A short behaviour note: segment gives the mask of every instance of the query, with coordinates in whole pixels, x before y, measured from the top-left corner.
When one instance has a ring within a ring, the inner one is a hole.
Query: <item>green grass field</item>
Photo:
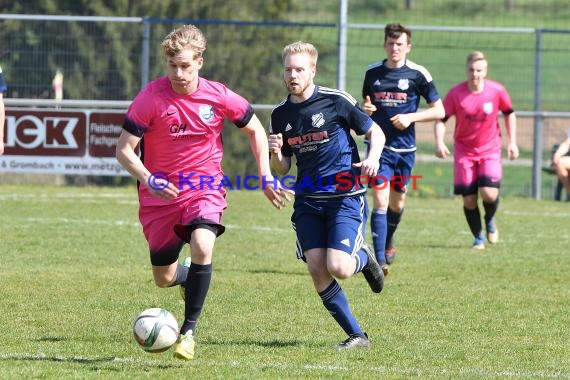
[[[136,346],[131,334],[132,319],[147,307],[164,307],[182,319],[183,305],[177,288],[159,289],[152,282],[146,247],[137,218],[137,203],[134,189],[7,186],[0,186],[0,288],[3,292],[0,301],[0,374],[3,379],[57,378],[160,379],[192,378],[201,379],[323,379],[389,379],[570,378],[570,321],[568,303],[570,298],[569,203],[503,197],[498,217],[502,241],[480,254],[469,249],[471,241],[458,198],[438,199],[411,197],[397,239],[399,253],[382,294],[373,294],[360,274],[342,283],[357,317],[371,337],[373,347],[369,350],[338,352],[333,347],[345,337],[319,301],[303,264],[294,258],[294,236],[289,223],[291,207],[281,211],[274,210],[259,192],[229,192],[230,206],[224,220],[228,228],[215,247],[213,283],[198,328],[197,358],[189,363],[174,359],[171,352],[149,355]]]

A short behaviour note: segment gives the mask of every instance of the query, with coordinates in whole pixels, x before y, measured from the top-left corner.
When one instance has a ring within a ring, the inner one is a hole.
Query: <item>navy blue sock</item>
[[[464,212],[467,222],[472,233],[475,238],[481,237],[482,228],[480,212],[478,206],[474,209],[468,209],[464,207]]]
[[[497,197],[497,199],[493,202],[489,203],[483,202],[483,206],[485,211],[484,220],[487,227],[494,217],[499,205],[499,197]]]
[[[202,265],[191,263],[186,281],[185,290],[185,319],[180,332],[184,335],[188,330],[192,330],[195,334],[196,328],[197,320],[202,311],[206,296],[208,292],[212,275],[212,264]]]
[[[373,244],[374,249],[376,258],[378,262],[382,264],[386,263],[385,252],[385,248],[387,229],[387,223],[386,210],[378,209],[373,209],[371,215],[371,228]]]
[[[396,230],[401,220],[402,216],[404,212],[403,208],[399,213],[395,212],[388,208],[387,213],[387,232],[386,237],[385,244],[391,244],[393,247],[393,238]]]
[[[323,291],[318,293],[322,300],[323,304],[325,307],[345,332],[348,335],[354,334],[359,335],[364,335],[358,323],[350,310],[349,304],[345,294],[337,281],[333,279],[330,285]]]
[[[171,285],[170,283],[169,287],[180,285],[184,286],[185,283],[188,276],[188,274],[189,268],[184,266],[179,263],[177,267],[176,276],[175,280]]]

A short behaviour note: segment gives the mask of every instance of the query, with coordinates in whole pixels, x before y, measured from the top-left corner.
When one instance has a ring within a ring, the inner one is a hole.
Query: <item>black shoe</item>
[[[335,347],[340,350],[358,348],[370,348],[370,342],[368,337],[365,332],[363,336],[359,335],[351,335],[345,340],[341,343]]]
[[[366,253],[368,257],[368,262],[366,266],[361,270],[365,278],[373,292],[378,293],[382,291],[384,283],[384,274],[382,269],[376,260],[374,253],[370,247],[365,243],[362,248]]]

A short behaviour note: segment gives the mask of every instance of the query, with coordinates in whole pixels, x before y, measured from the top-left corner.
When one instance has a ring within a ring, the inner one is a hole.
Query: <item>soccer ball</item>
[[[141,312],[134,321],[133,328],[134,339],[144,351],[156,353],[166,351],[177,341],[179,334],[179,329],[177,321],[173,315],[167,310],[160,308],[150,308]]]

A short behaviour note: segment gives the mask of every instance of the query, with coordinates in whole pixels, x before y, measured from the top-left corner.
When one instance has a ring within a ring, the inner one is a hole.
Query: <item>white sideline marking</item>
[[[67,224],[76,224],[81,225],[85,224],[94,225],[130,226],[139,227],[139,221],[135,222],[124,220],[89,219],[83,218],[63,218],[65,217],[55,218],[30,217],[21,219],[25,223],[30,223],[28,224],[36,223],[51,224],[55,222]],[[292,232],[292,229],[281,228],[277,227],[254,226],[227,224],[229,225],[225,225],[227,229],[231,229],[250,230],[264,232],[277,232],[281,233],[286,232]]]
[[[36,194],[20,194],[16,193],[4,194],[0,194],[0,200],[21,199],[35,199],[50,200],[59,199],[63,200],[70,199],[78,199],[79,202],[90,203],[97,203],[109,199],[124,199],[116,203],[138,205],[138,202],[136,193],[125,193],[123,194],[117,193],[57,193],[47,194],[39,192]],[[547,212],[539,213],[499,209],[499,213],[503,213],[507,215],[526,216],[531,216],[539,214],[555,217],[567,217],[569,213],[563,212]],[[457,208],[452,207],[441,209],[414,207],[413,212],[432,214],[454,214],[458,212]],[[260,231],[264,231],[263,227],[259,227]],[[271,229],[266,231],[272,231]]]
[[[502,370],[496,371],[483,368],[461,368],[457,370],[452,370],[445,368],[438,369],[422,368],[407,368],[380,366],[376,367],[368,367],[368,371],[383,374],[412,375],[418,376],[427,375],[455,376],[468,375],[477,375],[487,377],[532,378],[566,379],[570,379],[570,373],[540,371]],[[40,361],[98,363],[107,362],[111,364],[138,364],[148,366],[154,365],[158,366],[171,365],[177,368],[176,362],[169,360],[148,359],[148,356],[134,357],[95,357],[69,356],[37,354],[11,354],[0,354],[0,360],[36,360]],[[288,363],[261,363],[230,361],[213,361],[201,362],[197,359],[196,366],[205,365],[212,367],[242,368],[247,370],[252,368],[261,369],[267,368],[316,371],[339,372],[353,373],[354,368],[344,366],[326,365],[316,363],[300,365]],[[180,368],[185,367],[187,363],[180,363]]]
[[[227,226],[225,227],[230,229],[251,230],[263,232],[280,232],[278,233],[287,232],[293,232],[292,228],[290,229],[287,228],[271,227],[258,226],[238,225],[229,224],[224,226]]]
[[[520,211],[504,210],[499,206],[498,214],[502,213],[507,215],[520,216],[527,216],[546,215],[554,217],[568,218],[568,212],[539,212],[541,213]],[[414,212],[430,214],[453,214],[462,213],[461,208],[454,208],[454,207],[443,209],[439,209],[421,208],[410,206],[410,212]]]
[[[76,203],[98,203],[107,202],[111,199],[113,199],[115,203],[138,205],[138,201],[135,194],[135,196],[125,194],[103,193],[98,194],[88,193],[64,193],[46,194],[42,193],[34,194],[20,194],[14,193],[12,194],[0,194],[0,201],[15,200],[22,200],[49,201],[51,202],[56,201],[65,201],[72,200]]]
[[[22,194],[18,193],[0,194],[0,199],[44,199],[63,198],[61,199],[80,198],[132,198],[136,203],[137,197],[137,193],[123,193],[125,194],[117,193],[100,193],[96,192],[92,193],[79,193],[73,192],[51,193],[44,193],[40,191],[34,194],[30,193]]]
[[[505,210],[504,213],[508,215],[523,216],[534,216],[538,214],[536,213],[526,212]],[[558,212],[543,212],[539,214],[542,215],[546,215],[554,217],[562,217],[566,218],[568,217],[568,213]],[[501,212],[500,209],[499,212]]]
[[[119,226],[133,226],[138,227],[140,223],[131,221],[121,220],[97,220],[93,219],[77,218],[48,218],[30,217],[21,219],[25,223],[36,223],[51,224],[55,222],[70,224],[108,225]]]

